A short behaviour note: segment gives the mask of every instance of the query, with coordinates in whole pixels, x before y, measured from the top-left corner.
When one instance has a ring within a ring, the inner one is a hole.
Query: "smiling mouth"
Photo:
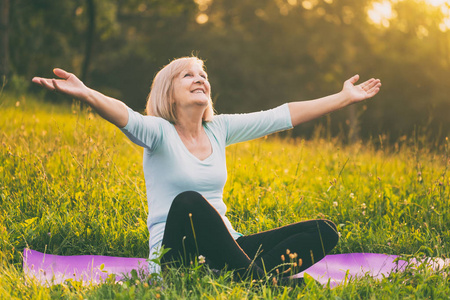
[[[191,92],[192,93],[200,93],[205,94],[205,91],[201,89],[196,89]]]

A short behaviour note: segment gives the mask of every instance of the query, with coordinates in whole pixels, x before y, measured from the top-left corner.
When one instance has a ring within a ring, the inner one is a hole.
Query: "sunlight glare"
[[[450,17],[446,17],[448,18],[445,18],[439,26],[439,29],[443,32],[445,32],[449,30],[450,28]]]
[[[205,24],[209,19],[208,15],[207,15],[203,13],[202,13],[197,16],[196,21],[199,24]]]
[[[426,0],[424,1],[433,6],[440,6],[444,4],[450,4],[448,0]]]
[[[387,28],[390,25],[389,20],[395,17],[395,14],[392,8],[390,1],[383,1],[381,2],[375,2],[372,4],[372,8],[369,9],[367,13],[369,18],[372,22],[376,24],[381,25]]]
[[[439,25],[439,29],[443,32],[449,31],[450,27],[450,0],[422,0],[425,2],[430,5],[440,9],[444,17]]]
[[[195,0],[193,1],[197,4],[200,11],[206,11],[211,4],[212,4],[212,0]]]

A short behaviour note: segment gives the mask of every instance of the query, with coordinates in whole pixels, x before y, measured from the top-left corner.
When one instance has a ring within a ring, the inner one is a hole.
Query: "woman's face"
[[[174,100],[177,106],[177,109],[182,109],[195,106],[206,108],[210,102],[210,85],[207,78],[207,74],[199,63],[193,63],[182,71],[178,76],[174,78],[173,89]]]

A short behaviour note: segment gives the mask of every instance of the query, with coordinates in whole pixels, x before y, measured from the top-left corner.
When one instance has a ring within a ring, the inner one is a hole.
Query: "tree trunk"
[[[6,77],[9,71],[9,12],[9,0],[0,0],[0,82],[6,83]]]
[[[87,84],[89,79],[88,77],[89,73],[89,69],[91,62],[93,51],[93,47],[95,35],[96,25],[96,8],[94,0],[86,0],[87,8],[88,24],[86,32],[86,36],[85,55],[83,64],[82,69],[81,79]]]

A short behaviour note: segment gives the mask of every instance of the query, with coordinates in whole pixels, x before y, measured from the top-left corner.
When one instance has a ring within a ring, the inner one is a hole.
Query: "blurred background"
[[[52,76],[53,67],[61,67],[76,74],[89,86],[106,94],[120,99],[136,110],[143,111],[152,79],[157,71],[172,59],[194,54],[205,60],[212,87],[217,113],[248,112],[270,108],[288,101],[311,99],[340,91],[344,81],[358,72],[363,80],[373,77],[382,79],[383,89],[374,99],[355,105],[296,128],[292,134],[309,137],[313,134],[333,136],[340,135],[349,142],[360,139],[380,139],[400,141],[412,135],[424,135],[435,141],[443,140],[450,132],[450,1],[441,0],[68,0],[0,0],[0,74],[3,79],[5,93],[45,93],[31,83],[32,76]],[[62,101],[61,96],[50,93],[44,97],[50,101]]]

